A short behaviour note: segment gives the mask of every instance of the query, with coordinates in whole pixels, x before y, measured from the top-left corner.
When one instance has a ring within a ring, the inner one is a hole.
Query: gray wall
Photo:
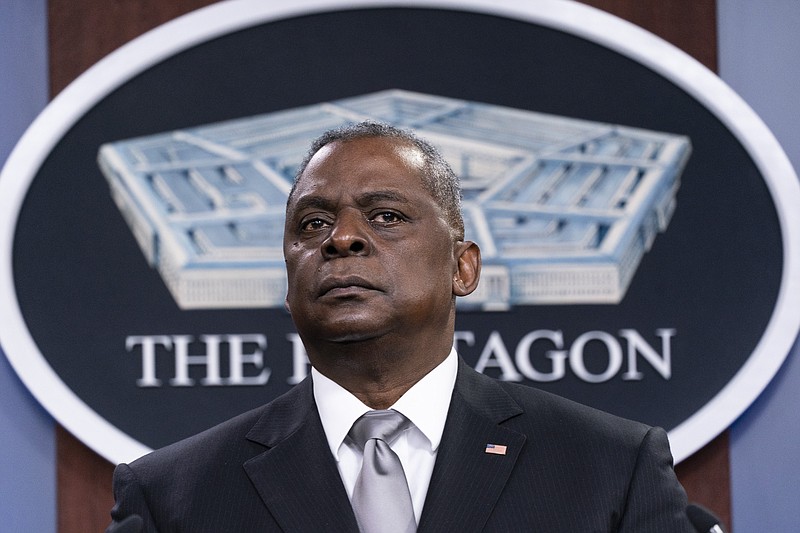
[[[55,445],[53,420],[38,404],[16,376],[4,355],[0,355],[0,451],[0,528],[4,531],[55,531],[56,517]],[[47,103],[47,69],[46,0],[3,0],[0,4],[0,162],[4,162],[18,139],[30,123]],[[4,309],[0,306],[0,320],[5,320]],[[9,261],[9,257],[0,257],[1,261]]]
[[[787,532],[799,530],[798,495],[800,488],[800,420],[797,413],[800,402],[800,346],[796,343],[793,351],[776,377],[761,396],[731,428],[731,454],[733,525],[737,533],[770,531]],[[787,153],[795,169],[800,169],[800,55],[800,3],[796,0],[718,0],[720,76],[750,104],[772,130]]]

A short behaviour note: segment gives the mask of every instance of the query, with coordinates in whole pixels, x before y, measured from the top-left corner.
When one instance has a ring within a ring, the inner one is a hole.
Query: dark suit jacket
[[[692,532],[685,515],[686,497],[672,470],[672,460],[664,431],[616,417],[526,386],[497,381],[479,374],[460,360],[457,381],[419,527],[420,532],[524,531],[551,532]],[[243,414],[205,432],[152,453],[128,465],[120,465],[113,474],[116,504],[111,513],[116,521],[135,513],[143,518],[146,531],[239,532],[356,532],[356,522],[315,407],[311,382],[309,378],[283,396],[262,407]],[[485,454],[487,443],[507,445],[507,455]]]

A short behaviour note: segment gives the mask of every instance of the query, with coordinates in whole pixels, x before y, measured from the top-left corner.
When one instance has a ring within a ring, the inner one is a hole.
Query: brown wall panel
[[[54,96],[86,69],[120,46],[151,29],[183,14],[214,3],[216,0],[50,0],[48,4],[50,83],[50,95]]]
[[[579,0],[583,3],[606,11],[644,28],[668,41],[689,54],[713,71],[717,71],[717,41],[716,0],[695,0],[690,2],[678,0]]]
[[[214,2],[210,0],[50,0],[48,5],[49,25],[50,91],[54,96],[76,77],[104,56],[133,38],[175,17]],[[58,457],[58,526],[61,533],[79,533],[102,531],[109,520],[108,512],[113,502],[111,491],[112,465],[87,448],[64,429],[59,428],[56,433]],[[678,0],[582,0],[587,4],[607,11],[630,21],[666,39],[693,56],[713,71],[717,67],[716,0],[699,0],[691,3]],[[680,465],[676,469],[691,501],[703,504],[721,517],[726,524],[731,525],[729,450],[727,431]]]
[[[113,470],[113,465],[92,451],[59,425],[56,432],[57,481],[57,516],[58,532],[102,532],[110,521],[109,512],[114,501],[110,490]]]
[[[732,515],[729,454],[729,432],[725,431],[715,439],[691,456],[676,466],[676,472],[687,493],[690,502],[701,504],[712,511],[728,527],[728,531],[732,531]]]

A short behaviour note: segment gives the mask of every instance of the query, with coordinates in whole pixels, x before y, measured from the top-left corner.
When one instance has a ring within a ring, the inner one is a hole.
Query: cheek
[[[288,284],[288,291],[290,295],[297,292],[297,288],[303,285],[302,276],[302,269],[298,270],[296,260],[290,256],[287,256],[285,264]]]
[[[310,268],[309,261],[313,255],[312,251],[308,250],[299,243],[294,243],[284,251],[284,255],[287,273],[290,276],[294,274],[301,274]]]
[[[419,251],[409,255],[403,268],[406,276],[417,290],[430,292],[437,291],[452,292],[452,282],[455,269],[453,261],[447,257],[443,257],[440,249]]]
[[[317,273],[320,267],[315,251],[306,249],[302,245],[296,250],[290,248],[285,255],[285,263],[288,285],[288,290],[289,296],[299,297],[306,292],[312,291],[316,281]]]

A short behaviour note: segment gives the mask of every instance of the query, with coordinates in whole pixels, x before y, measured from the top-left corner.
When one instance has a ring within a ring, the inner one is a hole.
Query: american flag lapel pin
[[[486,445],[485,449],[485,453],[488,454],[502,455],[506,455],[507,451],[507,445],[491,444],[491,443]]]

